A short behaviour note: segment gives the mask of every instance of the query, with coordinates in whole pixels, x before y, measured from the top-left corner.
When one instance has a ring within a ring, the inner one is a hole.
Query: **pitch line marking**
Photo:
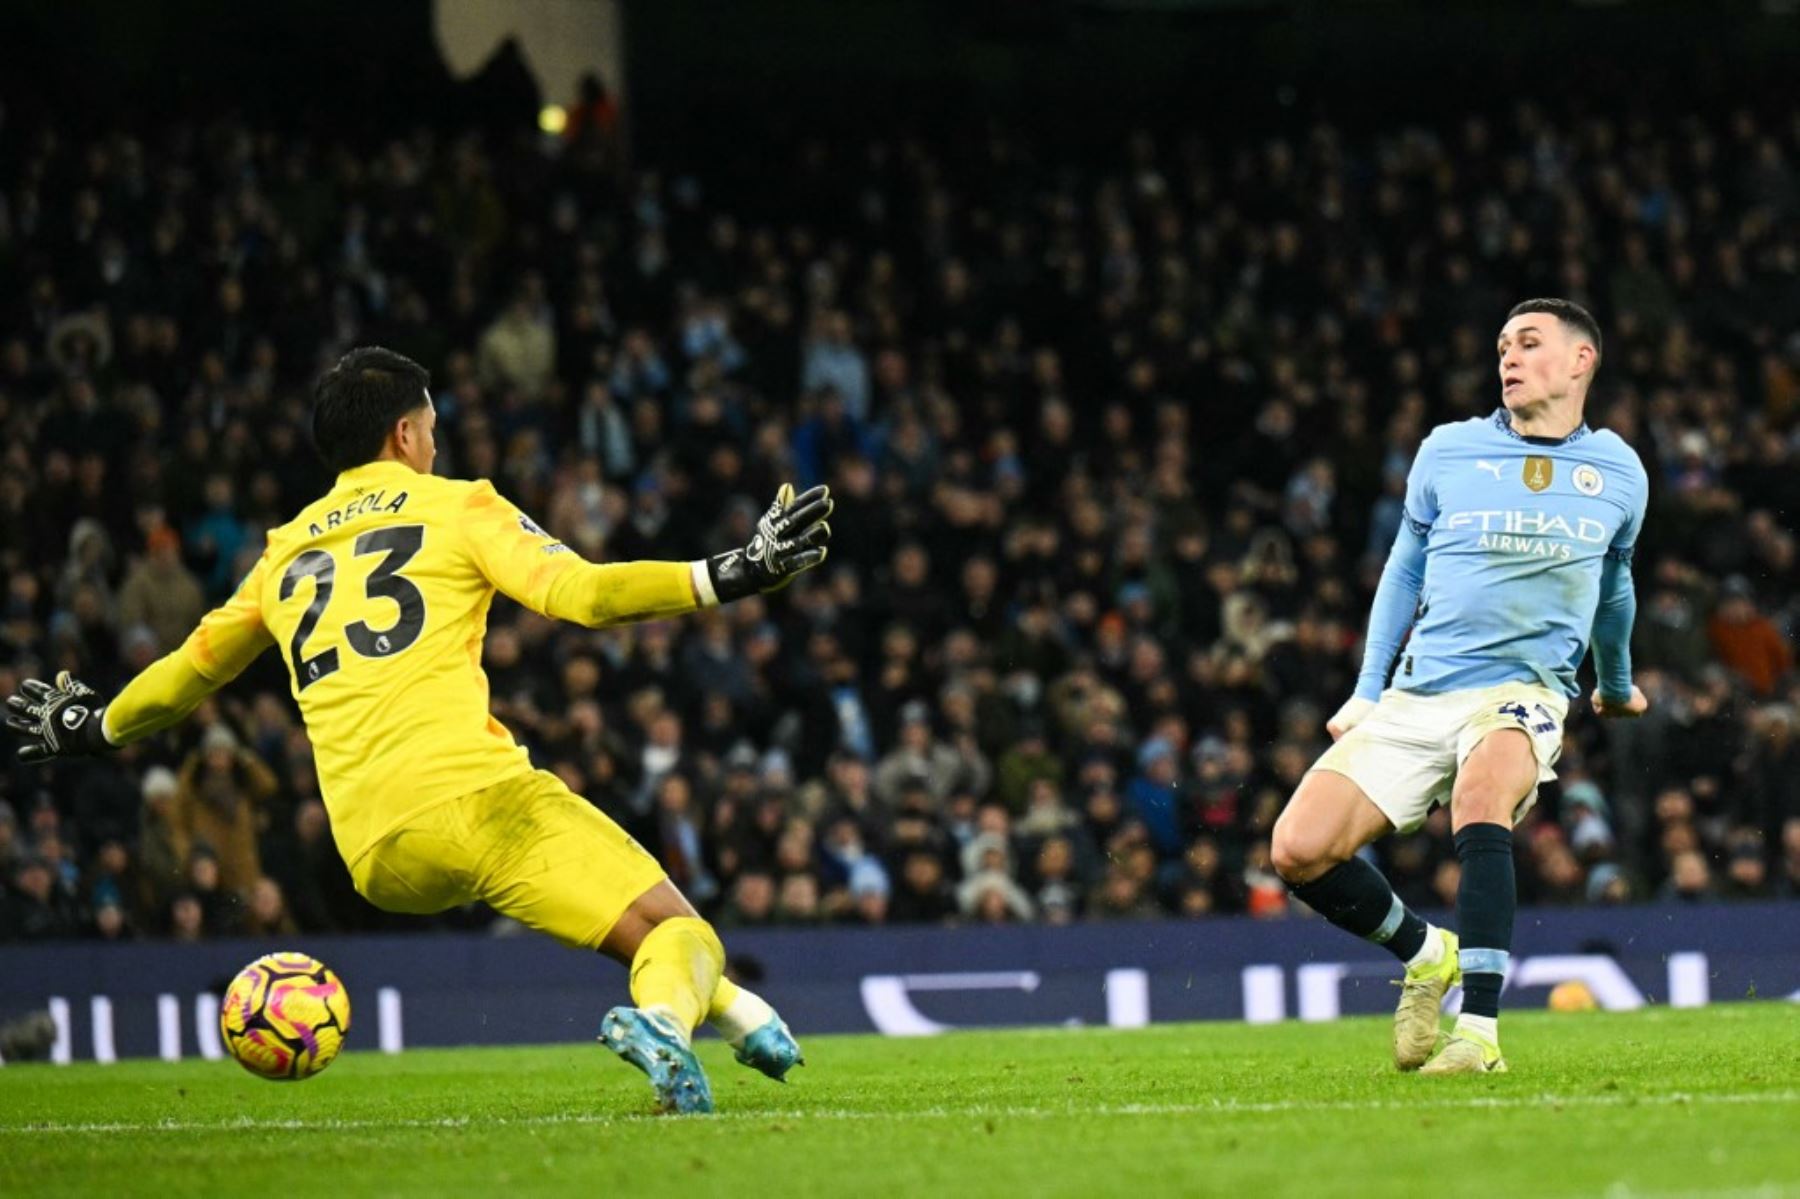
[[[800,1109],[727,1111],[705,1118],[712,1121],[758,1122],[771,1120],[886,1121],[957,1119],[992,1117],[1015,1119],[1183,1115],[1272,1114],[1295,1112],[1438,1111],[1578,1107],[1604,1108],[1642,1106],[1800,1104],[1800,1090],[1771,1092],[1673,1093],[1645,1096],[1607,1094],[1470,1097],[1464,1099],[1418,1103],[1391,1101],[1288,1101],[1142,1104],[1048,1107],[974,1105],[966,1108],[932,1108],[901,1112],[879,1112],[850,1109]],[[0,1137],[58,1133],[89,1134],[267,1131],[341,1131],[491,1127],[629,1125],[665,1121],[667,1117],[642,1114],[567,1113],[525,1117],[458,1116],[399,1120],[241,1118],[221,1121],[76,1122],[36,1122],[0,1127]]]

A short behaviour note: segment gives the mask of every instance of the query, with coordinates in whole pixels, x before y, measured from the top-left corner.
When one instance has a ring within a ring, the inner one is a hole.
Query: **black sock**
[[[1478,823],[1465,826],[1454,835],[1455,847],[1462,871],[1457,900],[1463,995],[1462,1012],[1475,1016],[1496,1017],[1509,956],[1517,901],[1512,830],[1496,823]]]
[[[1428,925],[1401,902],[1388,882],[1377,869],[1359,857],[1353,857],[1308,883],[1290,884],[1291,892],[1336,926],[1365,939],[1382,944],[1404,963],[1415,955],[1424,943]]]

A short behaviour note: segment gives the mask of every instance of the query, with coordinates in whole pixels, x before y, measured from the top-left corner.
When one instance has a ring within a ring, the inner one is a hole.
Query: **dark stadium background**
[[[421,355],[443,385],[467,383],[443,421],[452,470],[503,469],[502,489],[568,536],[567,478],[588,462],[621,505],[643,502],[646,463],[674,462],[673,518],[602,552],[686,558],[714,548],[794,457],[855,456],[935,370],[965,423],[926,459],[876,461],[900,501],[843,486],[834,566],[761,619],[678,623],[612,661],[596,640],[495,611],[494,693],[514,731],[639,834],[725,926],[1289,915],[1267,860],[1267,824],[1351,679],[1374,570],[1382,478],[1432,423],[1492,406],[1490,337],[1521,284],[1561,294],[1560,256],[1590,255],[1581,290],[1610,338],[1590,417],[1626,431],[1650,465],[1654,498],[1639,563],[1639,669],[1653,673],[1658,713],[1635,729],[1575,717],[1563,777],[1519,836],[1524,899],[1557,905],[1792,897],[1800,888],[1793,669],[1795,376],[1800,374],[1800,106],[1792,80],[1800,21],[1777,5],[1085,3],[628,4],[624,84],[606,145],[546,155],[537,84],[515,51],[463,82],[444,69],[424,2],[255,6],[182,0],[140,5],[6,4],[0,16],[0,283],[0,566],[9,582],[0,683],[65,664],[114,687],[146,645],[110,609],[140,563],[171,540],[141,510],[158,495],[184,570],[216,601],[236,575],[202,547],[208,511],[252,540],[326,482],[295,432],[309,378],[347,330]],[[292,727],[279,660],[270,653],[209,716],[109,763],[0,771],[0,938],[131,937],[193,936],[488,925],[485,911],[397,922],[360,904],[323,836],[304,740]],[[342,185],[287,263],[248,238],[239,259],[203,242],[239,188],[305,190],[279,168],[301,146],[315,181],[411,156],[429,187],[448,179],[468,144],[501,214],[469,217],[488,240],[452,313],[463,245],[396,235],[405,189]],[[1187,279],[1165,350],[1210,341],[1205,369],[1132,378],[1154,352],[1153,305],[1105,309],[1107,245],[1093,222],[1104,179],[1146,268],[1162,200],[1167,186],[1181,247],[1209,220],[1224,250]],[[182,299],[145,284],[128,299],[98,297],[80,207],[86,146],[139,139],[149,194],[98,186],[101,221],[141,263],[165,207],[187,217]],[[534,271],[526,302],[568,344],[584,240],[611,309],[539,395],[470,383],[471,351]],[[672,367],[625,474],[580,445],[575,398],[638,330]],[[829,263],[849,342],[823,329],[825,365],[897,355],[908,383],[872,386],[867,428],[847,430],[801,382],[815,262]],[[1588,223],[1582,246],[1557,248],[1561,197],[1527,185],[1511,213],[1538,235],[1523,263],[1478,249],[1481,208],[1512,155],[1543,152],[1577,181]],[[664,687],[682,726],[674,783],[632,690],[760,655],[736,707],[723,713],[694,682]],[[724,305],[742,358],[696,389],[683,379],[681,280]],[[1265,619],[1300,630],[1201,668],[1228,635],[1206,571],[1245,563]],[[1456,886],[1446,824],[1381,849],[1404,897],[1435,908]],[[1000,253],[1001,227],[1016,219],[1032,259],[1064,197],[1088,270],[1063,296],[1052,273]],[[1076,436],[1064,456],[1032,453],[1039,414],[1032,351],[1057,351]],[[1181,518],[1149,523],[1131,506],[1160,440],[1189,444]],[[1115,744],[1088,745],[1049,700],[1111,689],[1129,709]],[[219,754],[217,809],[174,838],[138,797],[149,779],[198,812],[209,746]],[[1318,254],[1320,176],[1342,183],[1354,249]],[[1035,627],[1066,604],[1087,550],[1105,581],[1064,640]],[[873,253],[891,249],[902,311],[886,326],[864,303]],[[635,282],[627,271],[649,211],[665,223],[668,277]],[[1309,559],[1292,510],[1314,500],[1313,460],[1330,463],[1320,559]],[[830,685],[858,685],[872,739],[846,753]],[[157,412],[162,481],[146,484],[126,413]],[[178,350],[136,355],[127,326],[144,313],[173,318]],[[541,466],[513,467],[504,437],[470,432],[474,413],[500,431],[538,430]],[[976,656],[971,713],[945,700],[950,644]],[[1380,142],[1400,164],[1404,211],[1376,220]],[[342,222],[352,193],[369,217],[366,266],[345,266]],[[112,361],[83,365],[78,317],[104,310]],[[105,526],[104,560],[69,570],[76,517]],[[1090,515],[1061,486],[1083,450],[1101,485]],[[997,595],[969,600],[963,559],[999,562]],[[969,266],[977,302],[945,304],[944,256]],[[788,325],[772,329],[744,299],[755,288],[786,293]],[[917,232],[935,191],[951,204],[942,247]],[[247,413],[253,449],[232,448],[215,405]],[[1009,543],[1059,537],[1044,561],[1008,566]],[[1664,236],[1671,204],[1689,213],[1682,268]],[[590,691],[605,729],[571,727],[570,698]],[[711,485],[722,442],[742,447],[738,481]],[[1335,423],[1347,390],[1367,409],[1360,440]],[[1285,388],[1295,432],[1270,432],[1268,398]],[[230,327],[218,319],[227,277],[250,293]],[[1386,299],[1362,272],[1365,247],[1387,258]],[[1127,647],[1079,671],[1114,621]],[[721,397],[722,425],[692,414],[695,390]],[[931,749],[897,757],[904,726],[922,724]],[[1132,673],[1137,642],[1165,647],[1166,662]],[[577,210],[575,230],[551,234],[561,196]],[[1248,312],[1227,302],[1255,258]],[[1463,229],[1441,224],[1441,170]],[[721,214],[738,223],[735,250],[714,244]],[[271,367],[251,349],[270,331],[283,348]],[[1166,745],[1176,764],[1170,788],[1151,772]],[[1345,316],[1353,294],[1388,318]],[[79,459],[106,460],[85,494]],[[223,463],[231,495],[200,486]],[[80,606],[84,569],[106,595]],[[42,217],[24,233],[27,183]],[[1409,390],[1423,410],[1391,424]],[[1282,256],[1284,221],[1306,250]]]

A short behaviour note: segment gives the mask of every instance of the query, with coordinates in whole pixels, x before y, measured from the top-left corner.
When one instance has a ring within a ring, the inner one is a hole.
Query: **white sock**
[[[1428,924],[1425,938],[1418,952],[1405,962],[1406,968],[1410,970],[1423,966],[1434,965],[1442,961],[1445,953],[1444,937],[1436,926]]]
[[[735,1048],[741,1048],[743,1041],[752,1033],[776,1017],[776,1012],[767,1002],[752,992],[740,986],[738,995],[723,1012],[708,1020],[714,1029]]]
[[[1490,1044],[1498,1045],[1497,1017],[1478,1016],[1464,1013],[1459,1015],[1455,1028],[1457,1033],[1470,1033]]]

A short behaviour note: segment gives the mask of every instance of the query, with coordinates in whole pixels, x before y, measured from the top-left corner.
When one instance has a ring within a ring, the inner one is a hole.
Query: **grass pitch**
[[[1680,1011],[1506,1016],[1503,1033],[1512,1074],[1435,1080],[1397,1074],[1388,1063],[1385,1021],[964,1033],[922,1040],[821,1036],[804,1040],[809,1063],[782,1087],[738,1067],[716,1040],[702,1046],[721,1112],[712,1118],[650,1117],[643,1079],[597,1046],[349,1054],[304,1086],[263,1083],[226,1061],[0,1069],[0,1195],[538,1195],[1002,1195],[1461,1196],[1800,1195],[1800,1006],[1768,1003]]]

